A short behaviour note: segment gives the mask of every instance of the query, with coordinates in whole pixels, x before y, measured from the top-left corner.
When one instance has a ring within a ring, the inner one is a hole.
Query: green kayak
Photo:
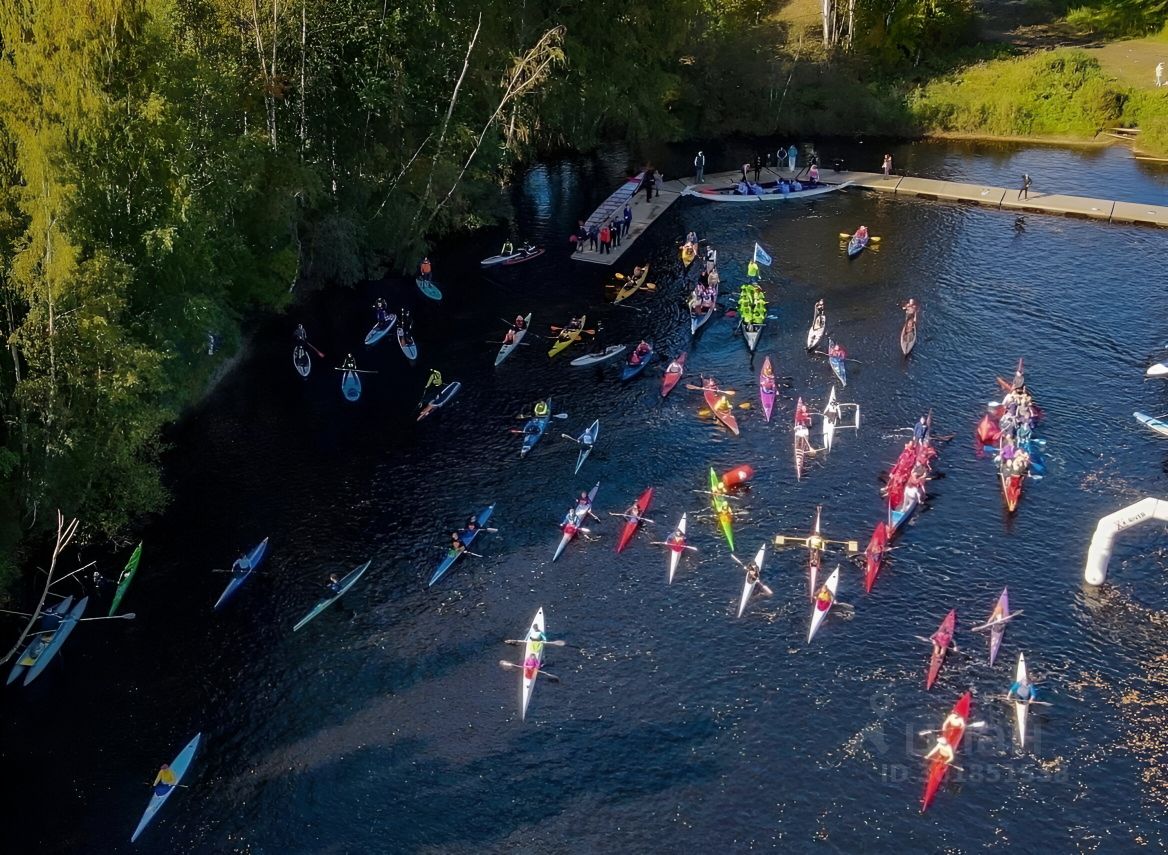
[[[137,571],[141,555],[143,543],[139,543],[133,552],[119,578],[117,588],[110,606],[109,616],[114,616],[121,602]]]

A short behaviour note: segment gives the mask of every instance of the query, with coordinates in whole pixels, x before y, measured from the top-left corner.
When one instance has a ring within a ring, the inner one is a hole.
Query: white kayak
[[[1133,414],[1136,419],[1150,429],[1155,432],[1162,435],[1168,436],[1168,423],[1159,418],[1138,411]]]
[[[811,326],[807,334],[806,345],[807,350],[813,350],[822,338],[826,327],[826,313],[815,315]]]
[[[685,551],[684,542],[681,545],[674,547],[670,545],[669,570],[668,583],[672,583],[681,555]],[[677,526],[676,530],[685,535],[687,526],[687,514],[683,513]]]
[[[545,644],[538,637],[545,632],[544,615],[542,606],[537,612],[531,624],[524,649],[522,682],[521,687],[521,719],[525,720],[526,713],[537,677],[539,668],[529,670],[526,666],[527,659],[534,654],[540,666],[543,662]],[[533,636],[537,637],[534,641]]]
[[[817,596],[813,603],[813,607],[808,637],[808,644],[812,640],[819,627],[835,603],[840,571],[838,564],[826,581],[825,586],[832,598],[824,604]]]
[[[742,617],[747,604],[751,597],[761,578],[761,573],[765,556],[766,546],[765,542],[756,555],[753,563],[759,568],[759,579],[751,581],[748,574],[745,581],[737,614],[737,617]]]
[[[1019,745],[1024,747],[1025,743],[1027,714],[1028,712],[1029,702],[1022,702],[1015,700],[1014,702]],[[1024,654],[1020,653],[1018,659],[1015,677],[1016,682],[1027,682],[1027,671]]]
[[[528,313],[524,319],[524,325],[523,329],[516,330],[512,343],[505,343],[501,346],[494,363],[496,367],[502,363],[520,344],[527,331],[530,327],[532,313]]]
[[[835,428],[841,416],[841,412],[836,400],[836,390],[833,383],[828,400],[824,407],[822,418],[822,434],[826,452],[831,452]]]
[[[607,346],[603,351],[587,354],[571,360],[570,364],[573,366],[583,366],[595,364],[606,361],[624,352],[628,347],[623,344]]]

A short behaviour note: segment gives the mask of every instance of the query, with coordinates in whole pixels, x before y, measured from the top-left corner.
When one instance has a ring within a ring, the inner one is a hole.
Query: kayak
[[[175,785],[161,795],[153,794],[143,815],[131,838],[131,843],[135,842],[140,835],[169,797],[177,790],[182,779],[188,770],[201,739],[201,733],[197,733],[168,766],[176,778]]]
[[[524,319],[524,327],[515,331],[514,340],[510,343],[505,343],[501,346],[494,363],[496,367],[502,363],[520,344],[530,325],[532,314],[528,313]]]
[[[705,401],[712,414],[736,436],[740,434],[736,418],[729,406],[724,410],[719,409],[718,405],[719,401],[717,384],[715,378],[704,378],[703,383]]]
[[[642,516],[632,517],[625,516],[626,522],[616,546],[616,552],[620,553],[627,545],[632,538],[641,522],[644,514],[648,512],[653,497],[653,488],[648,486],[637,501]]]
[[[524,262],[538,257],[544,253],[544,248],[535,246],[525,246],[507,253],[503,253],[483,259],[480,263],[481,267],[488,267],[500,265],[512,265]]]
[[[1136,411],[1133,415],[1139,422],[1158,434],[1168,436],[1168,423],[1158,418]]]
[[[999,468],[999,476],[1004,500],[1008,511],[1012,513],[1016,511],[1022,492],[1023,475],[1015,473],[1007,475],[1004,470]]]
[[[532,450],[542,437],[552,416],[552,398],[544,400],[547,410],[545,416],[533,416],[525,425],[523,429],[523,439],[520,453],[523,458]]]
[[[825,582],[825,586],[832,597],[825,603],[817,597],[813,602],[811,621],[807,641],[811,642],[819,627],[835,602],[840,570],[838,565]]]
[[[826,313],[819,313],[814,315],[812,324],[808,332],[806,342],[806,348],[808,351],[813,350],[822,338],[826,327]]]
[[[586,316],[581,316],[580,321],[580,327],[575,329],[569,329],[565,328],[561,329],[557,338],[548,353],[548,357],[553,357],[582,337],[582,330],[586,321]]]
[[[569,523],[570,516],[566,515],[564,521],[560,524],[564,534],[553,556],[553,563],[560,556],[568,544],[578,532],[581,526]],[[582,522],[590,511],[599,488],[599,482],[587,493],[587,501],[577,501],[575,509],[577,518]]]
[[[914,320],[906,320],[900,333],[899,340],[901,351],[904,356],[908,356],[913,349],[917,340],[917,322]]]
[[[1019,745],[1025,747],[1026,727],[1029,701],[1023,702],[1015,699],[1014,703]],[[1025,683],[1028,679],[1027,669],[1023,653],[1019,653],[1015,676],[1015,683]]]
[[[648,352],[640,355],[634,349],[621,373],[620,380],[626,382],[640,374],[648,364],[652,362],[655,356],[655,352],[651,343],[646,342],[650,348]],[[633,363],[634,359],[640,360]]]
[[[614,299],[614,303],[619,303],[631,296],[644,285],[647,280],[650,265],[646,265],[639,276],[635,278],[627,278]]]
[[[74,605],[71,597],[67,597],[53,609],[43,611],[41,623],[24,652],[16,661],[11,671],[7,682],[11,685],[23,672],[24,678],[22,685],[27,686],[41,674],[60,649],[83,615],[88,603],[88,597],[84,597]]]
[[[919,504],[919,496],[917,492],[906,489],[904,493],[904,498],[900,505],[896,508],[890,508],[889,512],[890,524],[890,536],[896,533],[906,520],[910,517]]]
[[[997,656],[1006,627],[1005,623],[1009,618],[1010,614],[1008,594],[1008,589],[1004,587],[988,620],[992,624],[989,645],[989,663],[992,668]]]
[[[396,314],[389,313],[384,322],[378,321],[365,336],[364,343],[368,346],[374,345],[392,330],[397,320]]]
[[[569,363],[573,366],[584,366],[596,364],[606,361],[624,352],[628,347],[623,344],[608,345],[603,351],[591,353],[585,355],[574,359]]]
[[[871,591],[882,563],[888,545],[888,529],[886,523],[882,520],[877,523],[865,552],[866,570],[865,581],[866,593]]]
[[[345,399],[351,402],[355,402],[360,398],[362,391],[362,384],[359,376],[356,371],[343,371],[342,376],[341,390]]]
[[[671,361],[665,370],[662,382],[661,396],[666,397],[678,383],[682,376],[687,355],[684,351]]]
[[[463,555],[480,533],[492,515],[495,506],[494,502],[476,514],[477,528],[471,532],[465,529],[459,530],[459,539],[465,548],[461,550],[449,549],[446,556],[439,563],[429,580],[428,587],[436,583],[457,561]]]
[[[418,352],[416,341],[412,335],[412,332],[399,325],[396,334],[398,343],[403,353],[411,362],[417,358]]]
[[[438,302],[442,300],[442,293],[433,282],[419,277],[416,281],[417,286],[422,293],[427,297]]]
[[[732,528],[733,515],[729,502],[723,493],[723,487],[714,470],[711,466],[709,472],[709,479],[712,507],[721,529],[731,550],[735,549]]]
[[[543,610],[541,606],[537,612],[531,624],[525,645],[523,660],[524,664],[521,685],[521,720],[525,720],[526,714],[539,669],[543,662],[545,645],[538,637],[544,633],[545,629]],[[528,658],[534,655],[539,663],[536,667],[529,669],[526,665]]]
[[[794,423],[794,455],[797,480],[801,478],[803,473],[805,458],[809,453],[813,454],[814,450],[810,443],[808,426],[799,422],[797,418],[798,414],[805,409],[801,397],[797,399],[796,411],[796,419]]]
[[[131,555],[119,577],[117,587],[111,603],[108,615],[112,617],[119,606],[138,569],[143,544],[139,543]]]
[[[687,514],[683,513],[676,528],[682,535],[682,539],[674,545],[670,545],[669,568],[668,583],[672,583],[677,568],[682,554],[685,550],[685,536],[687,525]]]
[[[822,419],[822,432],[825,450],[831,452],[835,428],[841,415],[841,411],[836,400],[836,390],[833,383],[828,400],[824,407]]]
[[[301,345],[295,345],[293,351],[293,365],[298,374],[303,377],[308,377],[311,371],[312,365],[311,357],[305,347]]]
[[[743,590],[741,596],[737,614],[739,618],[742,616],[747,605],[761,579],[761,572],[765,558],[766,546],[765,541],[763,545],[757,552],[753,562],[759,570],[759,578],[751,582],[748,573],[744,583]]]
[[[453,381],[445,386],[418,414],[417,419],[419,422],[437,410],[443,407],[457,394],[461,387],[460,381]]]
[[[838,379],[840,380],[841,386],[846,388],[847,380],[846,364],[844,357],[832,356],[829,355],[829,362],[833,371]],[[833,340],[829,337],[829,353],[835,345]]]
[[[848,259],[853,258],[861,253],[867,246],[870,239],[868,235],[859,235],[858,233],[853,235],[848,239],[847,250]]]
[[[590,453],[597,438],[600,425],[598,418],[589,427],[579,438],[580,448],[574,473],[577,474]]]
[[[769,355],[764,360],[759,377],[760,398],[765,420],[768,424],[771,419],[777,393],[777,382],[773,375],[773,368]]]
[[[950,766],[937,757],[930,766],[924,790],[921,809],[922,813],[928,808],[943,780]],[[944,728],[943,733],[955,754],[964,735],[965,725],[956,727],[950,726]],[[954,706],[953,711],[965,721],[969,718],[971,706],[971,692],[965,692]]]
[[[239,558],[234,562],[231,570],[232,576],[224,590],[212,608],[217,610],[236,592],[257,568],[266,555],[269,539],[265,538],[247,555],[249,567],[236,576],[236,571],[239,564]]]
[[[715,286],[714,300],[710,303],[709,308],[703,310],[692,302],[693,298],[691,298],[690,312],[691,324],[691,336],[696,334],[699,329],[712,317],[717,305],[717,293],[718,289],[714,279],[715,274],[712,274],[709,280],[710,284]]]
[[[926,690],[930,689],[935,682],[947,655],[948,649],[953,637],[956,621],[956,609],[952,609],[942,621],[937,630],[929,639],[940,647],[940,652],[933,650],[926,679]]]
[[[337,582],[338,590],[320,599],[310,611],[294,625],[293,630],[297,631],[315,618],[343,596],[361,577],[371,564],[371,560],[357,567]]]

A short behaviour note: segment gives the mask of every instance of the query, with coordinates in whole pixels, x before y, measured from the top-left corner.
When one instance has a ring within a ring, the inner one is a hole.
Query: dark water
[[[744,851],[750,849],[973,851],[997,844],[1031,852],[1037,838],[1060,852],[1164,846],[1165,606],[1162,527],[1152,524],[1120,541],[1108,587],[1085,590],[1081,567],[1096,518],[1145,495],[1162,495],[1166,448],[1131,419],[1131,410],[1163,411],[1168,395],[1141,375],[1167,337],[1161,231],[1032,216],[1020,232],[1006,213],[848,193],[809,205],[741,208],[680,201],[637,245],[626,263],[651,261],[658,290],[624,308],[605,304],[607,271],[566,260],[566,229],[616,184],[628,164],[621,153],[531,168],[515,193],[522,232],[554,247],[542,260],[482,277],[476,259],[497,250],[498,233],[462,239],[436,253],[441,307],[401,284],[327,295],[259,331],[257,352],[174,432],[167,470],[175,504],[146,530],[142,570],[125,603],[137,621],[86,625],[31,689],[6,691],[0,748],[10,795],[3,803],[7,852],[127,851],[155,769],[201,729],[205,740],[190,776],[136,845],[138,852]],[[839,596],[857,607],[852,621],[835,611],[808,647],[804,553],[792,548],[771,554],[764,574],[776,593],[733,618],[742,578],[710,521],[695,520],[705,469],[750,462],[758,473],[735,531],[743,556],[778,532],[803,533],[822,502],[826,536],[865,540],[882,512],[877,480],[904,440],[896,430],[930,407],[945,444],[929,507],[908,529],[870,596],[846,563]],[[616,383],[617,366],[577,370],[537,341],[492,369],[502,318],[529,311],[539,332],[585,310],[606,343],[650,337],[671,354],[689,348],[688,377],[706,372],[753,401],[762,354],[794,383],[770,425],[757,410],[741,411],[738,439],[698,416],[699,396],[682,388],[660,400],[660,363],[627,387]],[[915,173],[1006,183],[1024,169],[1070,191],[1089,175],[1123,198],[1164,201],[1164,175],[1143,172],[1121,153],[915,145],[895,152]],[[1006,518],[991,464],[974,456],[970,430],[1020,355],[1047,415],[1049,477],[1029,484],[1015,519]],[[775,312],[753,363],[731,321],[717,316],[691,345],[675,239],[692,228],[719,248],[724,283],[736,285],[756,239],[776,257],[765,287]],[[862,404],[863,425],[797,483],[789,450],[793,394],[820,405],[830,386],[828,366],[801,346],[816,297],[826,299],[831,330],[856,359],[844,399]],[[927,815],[918,814],[925,737],[967,687],[985,728],[963,744],[960,765]],[[526,724],[518,721],[519,677],[495,664],[521,655],[500,640],[520,636],[543,605],[550,635],[570,641],[546,662],[563,683],[538,685]],[[601,419],[599,447],[574,478],[575,444],[551,437],[521,461],[514,415],[551,394],[570,434]],[[341,400],[338,374],[319,362],[306,384],[291,371],[288,329],[301,318],[332,366],[350,348],[370,371],[359,404]],[[421,360],[410,368],[390,338],[369,352],[360,347],[375,294],[415,305]],[[497,528],[432,591],[424,586],[451,528],[492,500]],[[1052,707],[1031,714],[1028,750],[1012,745],[1013,709],[1000,701],[1022,650]],[[570,496],[599,480],[597,539],[549,563]],[[210,610],[226,578],[208,573],[267,535],[272,542],[267,568],[218,615]],[[343,602],[294,635],[290,627],[318,597],[311,583],[372,558],[373,568]],[[919,642],[956,605],[960,647],[930,694],[922,689],[929,648]],[[1016,611],[996,668],[987,668],[984,639],[970,632],[1006,584]],[[649,485],[657,487],[649,530],[616,556],[617,512]],[[417,426],[412,414],[429,367],[464,385],[451,407]],[[664,551],[650,545],[687,509],[696,547],[668,587]],[[899,303],[911,295],[923,305],[922,337],[910,361],[898,355]],[[865,221],[883,244],[848,263],[835,237]],[[678,150],[657,155],[668,176],[692,155]],[[727,169],[743,150],[717,152]]]

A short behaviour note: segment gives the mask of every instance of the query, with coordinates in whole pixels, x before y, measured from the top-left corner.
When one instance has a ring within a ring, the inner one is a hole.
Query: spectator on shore
[[[703,151],[699,151],[694,160],[695,172],[695,179],[696,183],[702,183],[704,179],[705,159]]]

